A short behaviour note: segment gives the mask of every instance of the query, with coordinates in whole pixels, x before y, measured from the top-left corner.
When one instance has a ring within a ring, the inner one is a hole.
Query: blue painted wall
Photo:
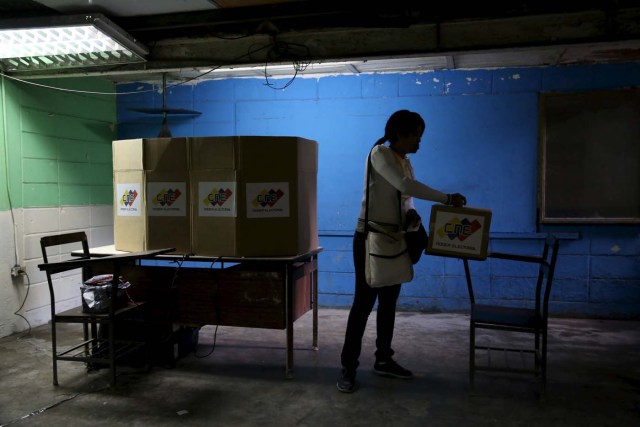
[[[361,196],[365,158],[373,142],[383,135],[386,118],[399,108],[418,111],[428,123],[420,151],[411,158],[418,179],[445,192],[464,192],[470,205],[493,210],[491,250],[539,254],[543,231],[563,233],[551,309],[557,315],[618,318],[640,317],[640,226],[563,226],[541,227],[536,223],[538,158],[538,96],[540,92],[563,92],[640,86],[640,63],[611,65],[428,72],[419,74],[397,74],[298,78],[286,90],[266,87],[263,79],[236,79],[205,81],[195,85],[181,85],[168,89],[167,107],[196,109],[204,113],[197,117],[170,117],[169,124],[174,136],[266,135],[278,136],[302,136],[319,142],[318,196],[320,241],[324,249],[320,256],[320,306],[347,307],[351,305],[353,284],[351,241]],[[409,310],[436,311],[468,311],[468,297],[461,260],[427,256],[416,267],[414,282],[404,285],[398,307]],[[477,300],[523,300],[536,270],[516,269],[500,260],[471,262]],[[160,129],[160,117],[130,112],[131,107],[161,106],[162,98],[157,86],[140,83],[118,85],[118,138],[155,137]],[[431,203],[418,201],[418,209],[427,217]],[[288,80],[271,82],[284,85]]]

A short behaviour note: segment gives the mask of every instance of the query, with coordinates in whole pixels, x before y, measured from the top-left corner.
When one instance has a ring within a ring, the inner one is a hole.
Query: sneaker
[[[404,379],[408,379],[413,377],[412,372],[404,368],[397,363],[393,359],[385,362],[376,362],[374,365],[374,372],[379,375]]]
[[[337,388],[340,392],[347,393],[351,393],[355,391],[355,378],[356,374],[355,371],[349,371],[343,368],[336,384]]]

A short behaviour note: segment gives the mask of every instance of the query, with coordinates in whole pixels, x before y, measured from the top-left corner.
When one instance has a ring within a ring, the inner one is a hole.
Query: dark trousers
[[[401,284],[372,289],[366,282],[365,275],[365,237],[363,233],[356,232],[353,241],[353,255],[355,271],[355,292],[353,304],[350,310],[341,357],[341,364],[345,369],[355,371],[359,364],[363,337],[369,316],[377,299],[378,303],[376,322],[377,333],[376,344],[376,361],[388,361],[394,353],[391,347],[395,322],[396,304],[401,288]]]

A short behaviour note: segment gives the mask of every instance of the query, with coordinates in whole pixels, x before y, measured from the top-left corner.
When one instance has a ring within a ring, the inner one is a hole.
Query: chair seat
[[[83,323],[89,320],[93,320],[97,322],[109,322],[109,313],[92,313],[84,312],[82,306],[78,306],[61,312],[56,314],[56,320],[61,320],[68,323]],[[138,308],[144,305],[144,302],[138,302],[136,303],[128,302],[126,306],[115,310],[115,317],[121,314]]]
[[[478,324],[486,323],[488,324],[515,327],[534,330],[539,329],[542,325],[542,319],[534,309],[510,307],[498,306],[492,305],[474,304],[471,308],[471,322]]]

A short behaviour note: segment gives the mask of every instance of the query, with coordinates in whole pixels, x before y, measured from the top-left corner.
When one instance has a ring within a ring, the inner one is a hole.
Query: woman
[[[382,223],[415,226],[420,219],[413,205],[413,197],[459,207],[466,204],[466,198],[459,193],[446,194],[415,180],[414,173],[407,155],[418,151],[421,137],[425,129],[425,123],[420,114],[406,110],[400,110],[390,115],[385,128],[385,135],[375,143],[365,170],[365,186],[370,166],[368,205],[368,220]],[[355,379],[361,351],[362,340],[368,318],[377,299],[378,303],[376,323],[377,331],[374,372],[380,375],[401,378],[412,378],[412,373],[398,364],[392,357],[394,352],[391,346],[395,321],[396,304],[401,288],[401,284],[377,288],[373,288],[368,285],[365,278],[365,240],[364,225],[366,194],[366,187],[353,241],[353,255],[355,271],[355,291],[354,300],[349,315],[341,357],[342,370],[337,382],[337,387],[340,392],[350,393],[355,390]],[[401,209],[398,208],[398,191],[401,192]]]

